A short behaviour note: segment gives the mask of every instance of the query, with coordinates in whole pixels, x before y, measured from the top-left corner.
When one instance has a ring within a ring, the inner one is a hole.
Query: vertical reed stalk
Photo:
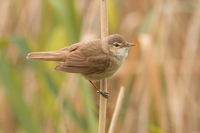
[[[108,36],[108,21],[107,4],[107,0],[100,0],[100,5],[101,15],[100,13],[101,21],[101,38],[103,38],[107,36]],[[100,96],[100,100],[99,117],[99,133],[105,133],[106,125],[106,119],[107,103],[107,98],[104,98],[101,94]],[[101,91],[107,91],[107,79],[104,79],[100,81],[100,87]]]
[[[124,95],[124,90],[125,90],[123,86],[122,86],[119,93],[116,104],[115,108],[111,122],[110,127],[108,133],[114,133],[117,121],[117,117],[118,118],[122,103]]]

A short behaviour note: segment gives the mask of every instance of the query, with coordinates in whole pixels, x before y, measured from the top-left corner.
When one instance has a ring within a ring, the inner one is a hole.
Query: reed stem
[[[122,103],[124,96],[124,90],[125,90],[123,86],[120,88],[120,90],[117,100],[115,108],[111,122],[110,127],[108,133],[114,133],[117,121],[117,119],[119,115]]]
[[[108,36],[108,21],[107,4],[107,0],[100,0],[100,5],[101,15],[100,13],[101,21],[101,38],[105,38],[104,37]],[[106,98],[101,95],[100,94],[100,99],[99,116],[99,133],[105,133],[106,127],[106,119],[107,103],[107,98]],[[105,92],[109,91],[107,89],[107,79],[104,79],[100,81],[100,90],[104,92]]]

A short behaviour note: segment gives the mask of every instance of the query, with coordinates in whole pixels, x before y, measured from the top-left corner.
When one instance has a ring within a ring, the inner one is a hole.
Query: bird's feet
[[[99,93],[104,97],[107,98],[109,97],[108,93],[109,95],[109,92],[104,92],[99,90],[99,91],[96,92]]]

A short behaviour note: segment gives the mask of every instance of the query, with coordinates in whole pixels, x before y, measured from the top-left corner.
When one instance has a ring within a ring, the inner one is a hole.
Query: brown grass
[[[116,133],[196,133],[200,132],[200,100],[199,96],[200,92],[200,65],[199,61],[200,55],[200,0],[149,0],[142,0],[138,1],[128,0],[118,0],[114,1],[108,1],[108,11],[109,29],[110,34],[118,33],[124,36],[129,42],[133,42],[138,45],[130,49],[129,55],[122,66],[115,75],[108,79],[108,86],[110,94],[107,112],[107,129],[111,120],[114,110],[120,86],[124,85],[126,89],[123,105],[115,128]],[[67,15],[72,14],[72,12],[61,14],[69,8],[62,8],[62,0],[56,2],[51,0],[43,3],[39,0],[0,0],[0,57],[1,61],[0,68],[0,131],[8,133],[30,131],[28,126],[23,122],[24,118],[19,114],[26,114],[18,111],[18,107],[29,110],[29,115],[31,120],[36,121],[36,127],[42,132],[68,132],[77,133],[83,131],[87,132],[97,130],[98,124],[97,118],[99,103],[99,95],[94,91],[90,97],[92,100],[91,108],[86,108],[83,102],[85,98],[81,98],[88,95],[80,91],[84,87],[79,84],[78,77],[73,74],[63,74],[53,70],[55,64],[41,63],[33,64],[26,61],[23,51],[24,45],[15,40],[13,38],[14,35],[18,35],[27,41],[26,46],[30,47],[31,51],[57,49],[68,45],[78,37],[76,30],[69,29],[72,27],[80,26],[80,33],[82,40],[96,38],[100,38],[100,18],[99,6],[97,1],[81,0],[75,0],[75,10],[78,15],[69,19],[62,19]],[[49,91],[47,83],[44,77],[43,70],[49,74],[53,79],[58,90],[58,95],[53,98],[53,94]],[[71,100],[69,100],[79,117],[70,112],[69,108],[63,109],[62,106],[66,98]],[[91,109],[94,115],[88,118],[85,111]],[[94,129],[87,123],[90,118],[94,121]],[[1,75],[12,77],[13,80],[6,81],[10,77],[2,77]],[[77,25],[73,26],[73,20],[77,20]],[[15,105],[21,102],[24,106]],[[86,124],[81,126],[81,120]],[[73,35],[77,36],[72,39]],[[35,66],[36,69],[31,69]],[[2,72],[9,72],[5,74]]]

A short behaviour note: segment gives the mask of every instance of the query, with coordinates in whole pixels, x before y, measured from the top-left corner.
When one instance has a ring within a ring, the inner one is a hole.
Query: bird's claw
[[[109,95],[109,92],[97,91],[97,93],[99,93],[106,98],[110,97],[109,96],[108,93]]]

